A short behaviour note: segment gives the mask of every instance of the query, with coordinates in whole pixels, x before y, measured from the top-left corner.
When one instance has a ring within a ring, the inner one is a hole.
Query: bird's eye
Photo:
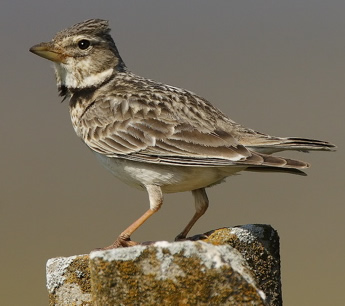
[[[86,50],[90,45],[90,41],[85,39],[83,39],[78,42],[78,47],[82,50]]]

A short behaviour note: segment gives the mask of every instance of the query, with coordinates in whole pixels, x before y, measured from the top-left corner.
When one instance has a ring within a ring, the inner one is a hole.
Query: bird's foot
[[[138,242],[133,241],[129,238],[131,237],[122,238],[124,237],[119,236],[114,243],[106,247],[102,248],[98,248],[93,251],[100,250],[106,250],[118,248],[129,247],[141,244]]]
[[[198,234],[190,237],[186,237],[180,234],[181,235],[176,236],[175,241],[195,241],[204,240],[208,238],[209,237],[208,233],[203,233],[205,234]]]
[[[97,248],[92,251],[105,250],[106,250],[118,248],[129,247],[137,245],[142,245],[146,246],[154,244],[157,241],[148,241],[140,243],[131,240],[130,237],[126,237],[126,238],[119,236],[114,243],[106,247],[102,248]],[[206,233],[202,234],[198,234],[190,237],[185,237],[182,233],[177,236],[176,235],[175,241],[198,241],[207,239],[209,237],[210,233]]]

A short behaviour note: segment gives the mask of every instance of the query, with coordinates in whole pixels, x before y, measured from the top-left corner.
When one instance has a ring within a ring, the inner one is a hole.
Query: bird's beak
[[[43,43],[45,42],[35,45],[29,49],[29,51],[37,55],[52,61],[55,62],[61,63],[65,63],[66,58],[67,57],[63,55],[61,51],[60,51],[55,47],[54,47],[53,43]]]

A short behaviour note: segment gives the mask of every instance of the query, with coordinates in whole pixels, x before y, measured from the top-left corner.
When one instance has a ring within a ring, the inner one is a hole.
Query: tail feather
[[[291,150],[306,152],[313,151],[335,151],[337,147],[333,144],[329,142],[325,141],[304,138],[294,137],[279,138],[277,137],[263,137],[255,139],[254,143],[251,139],[251,143],[243,144],[248,148],[254,151],[269,154],[275,153],[280,151]]]
[[[252,172],[256,172],[263,173],[261,172],[274,173],[287,173],[297,175],[306,176],[308,175],[304,172],[298,169],[290,168],[269,167],[268,167],[249,167],[244,170],[246,171]]]
[[[252,151],[252,156],[249,157],[242,161],[238,161],[237,164],[241,164],[246,165],[250,167],[270,167],[279,168],[300,169],[304,169],[310,167],[310,166],[307,162],[292,159],[286,158],[255,152]]]
[[[252,152],[252,156],[248,158],[243,162],[249,164],[249,167],[246,168],[245,171],[258,172],[275,172],[288,173],[300,175],[307,175],[299,169],[304,169],[310,167],[310,164],[306,163],[307,162],[297,160],[280,157],[254,152]],[[257,163],[258,157],[261,158],[261,162]],[[251,158],[254,158],[255,162],[253,164]]]
[[[333,151],[337,150],[335,145],[325,141],[311,139],[294,137],[289,137],[287,138],[282,138],[283,142],[277,146],[284,148],[284,150],[295,150],[304,151],[308,152],[309,150],[324,151]]]
[[[264,156],[264,160],[263,165],[267,165],[269,166],[271,165],[276,167],[295,168],[309,168],[310,166],[311,165],[303,161],[286,158],[273,156],[271,155],[262,155]]]

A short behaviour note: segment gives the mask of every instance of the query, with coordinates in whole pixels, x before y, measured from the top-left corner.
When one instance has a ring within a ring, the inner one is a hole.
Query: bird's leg
[[[103,249],[109,249],[121,247],[127,247],[139,244],[138,242],[131,241],[130,237],[146,220],[159,210],[162,205],[163,201],[163,195],[160,187],[155,185],[148,185],[146,187],[149,197],[150,205],[150,209],[148,210],[139,218],[126,229],[122,232],[113,244]]]
[[[197,189],[192,191],[195,201],[195,207],[196,211],[194,215],[182,232],[175,238],[175,241],[185,240],[189,232],[198,219],[205,213],[208,207],[209,203],[205,188],[200,188],[202,189]]]

